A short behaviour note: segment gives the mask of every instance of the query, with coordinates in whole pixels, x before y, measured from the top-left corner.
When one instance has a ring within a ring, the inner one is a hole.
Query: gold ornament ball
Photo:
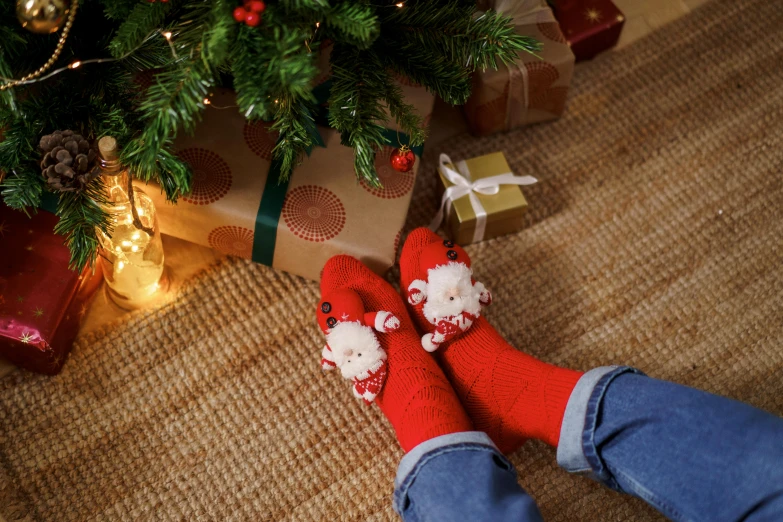
[[[69,0],[17,0],[17,15],[19,20],[23,27],[32,32],[40,34],[49,34],[58,31],[63,25],[67,17],[69,6]]]

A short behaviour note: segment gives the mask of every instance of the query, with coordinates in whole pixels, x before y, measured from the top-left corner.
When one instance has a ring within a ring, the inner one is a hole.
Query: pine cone
[[[84,190],[90,181],[100,175],[100,166],[97,152],[84,137],[69,130],[58,131],[42,137],[39,144],[40,149],[45,153],[41,163],[42,172],[47,181],[52,188],[64,192]]]

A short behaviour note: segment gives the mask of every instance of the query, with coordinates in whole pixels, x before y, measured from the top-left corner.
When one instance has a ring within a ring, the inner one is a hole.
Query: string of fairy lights
[[[79,4],[79,0],[72,0],[67,19],[60,37],[52,55],[45,64],[35,71],[19,79],[7,78],[0,75],[0,81],[6,82],[0,85],[0,92],[4,91],[17,86],[26,85],[40,82],[67,71],[74,70],[86,65],[116,62],[124,60],[139,50],[153,38],[159,35],[163,36],[168,43],[174,59],[179,59],[172,40],[174,36],[172,32],[159,29],[154,30],[145,37],[138,46],[119,57],[105,58],[97,58],[85,60],[75,60],[66,66],[51,71],[44,75],[54,64],[61,55],[73,24]],[[320,27],[320,22],[316,22],[312,37],[304,42],[307,49],[311,53],[310,44],[314,41]],[[238,106],[216,106],[207,98],[203,98],[204,105],[216,109],[230,109]],[[399,2],[393,5],[398,8],[404,7],[404,2]]]

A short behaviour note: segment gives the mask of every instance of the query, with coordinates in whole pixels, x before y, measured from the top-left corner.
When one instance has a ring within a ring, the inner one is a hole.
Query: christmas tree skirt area
[[[783,414],[783,251],[783,111],[783,4],[765,0],[714,0],[685,18],[624,49],[583,66],[575,78],[567,114],[559,121],[482,139],[459,136],[441,149],[426,152],[407,228],[427,223],[436,209],[436,159],[440,151],[460,160],[502,150],[515,173],[535,175],[541,182],[525,189],[530,206],[522,232],[469,246],[476,274],[495,294],[487,318],[516,346],[544,360],[582,370],[606,364],[631,364],[656,377],[695,386]],[[393,476],[402,453],[378,407],[367,407],[352,397],[350,383],[319,369],[322,338],[315,320],[318,284],[242,260],[229,259],[186,284],[175,301],[159,309],[140,312],[79,339],[61,375],[51,378],[17,371],[0,381],[0,517],[9,520],[395,520],[391,505]],[[512,456],[522,485],[536,498],[546,521],[662,520],[643,503],[556,468],[554,450],[532,441]]]

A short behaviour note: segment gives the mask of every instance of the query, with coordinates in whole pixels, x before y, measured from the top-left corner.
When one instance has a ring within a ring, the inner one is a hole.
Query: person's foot
[[[364,324],[377,331],[375,335],[385,358],[383,379],[375,376],[375,384],[380,384],[379,388],[354,385],[354,393],[358,396],[369,389],[372,397],[395,429],[398,440],[404,451],[408,452],[420,443],[441,435],[472,430],[472,424],[440,367],[421,347],[420,339],[397,292],[386,282],[353,257],[342,255],[329,259],[324,268],[321,283],[322,298],[317,307],[318,322],[327,333],[342,323],[358,326]],[[333,340],[352,346],[340,353],[324,348],[323,367],[355,365],[359,351],[365,356],[374,354],[378,347],[369,346],[366,354],[364,346],[373,344],[371,339],[357,340],[363,334],[359,333],[346,343],[343,338]],[[354,321],[354,315],[362,318],[361,312],[350,313],[352,309],[361,307],[366,314],[363,320]],[[354,295],[358,295],[361,304],[351,304]],[[352,368],[342,373],[353,376]],[[330,296],[337,298],[335,303],[329,302]]]
[[[511,347],[481,315],[462,333],[440,346],[434,354],[473,421],[475,429],[486,432],[504,453],[516,450],[527,438],[535,438],[557,447],[563,417],[569,396],[582,373],[547,364]],[[411,315],[424,333],[434,333],[435,327],[424,310],[426,300],[417,295],[422,283],[415,283],[409,288],[414,281],[428,281],[428,271],[421,268],[432,266],[432,260],[422,261],[422,251],[434,243],[444,243],[444,239],[426,228],[419,228],[410,233],[403,247],[400,260],[401,290]],[[451,255],[458,258],[451,262],[460,262],[459,256]],[[445,265],[451,258],[444,258]]]

